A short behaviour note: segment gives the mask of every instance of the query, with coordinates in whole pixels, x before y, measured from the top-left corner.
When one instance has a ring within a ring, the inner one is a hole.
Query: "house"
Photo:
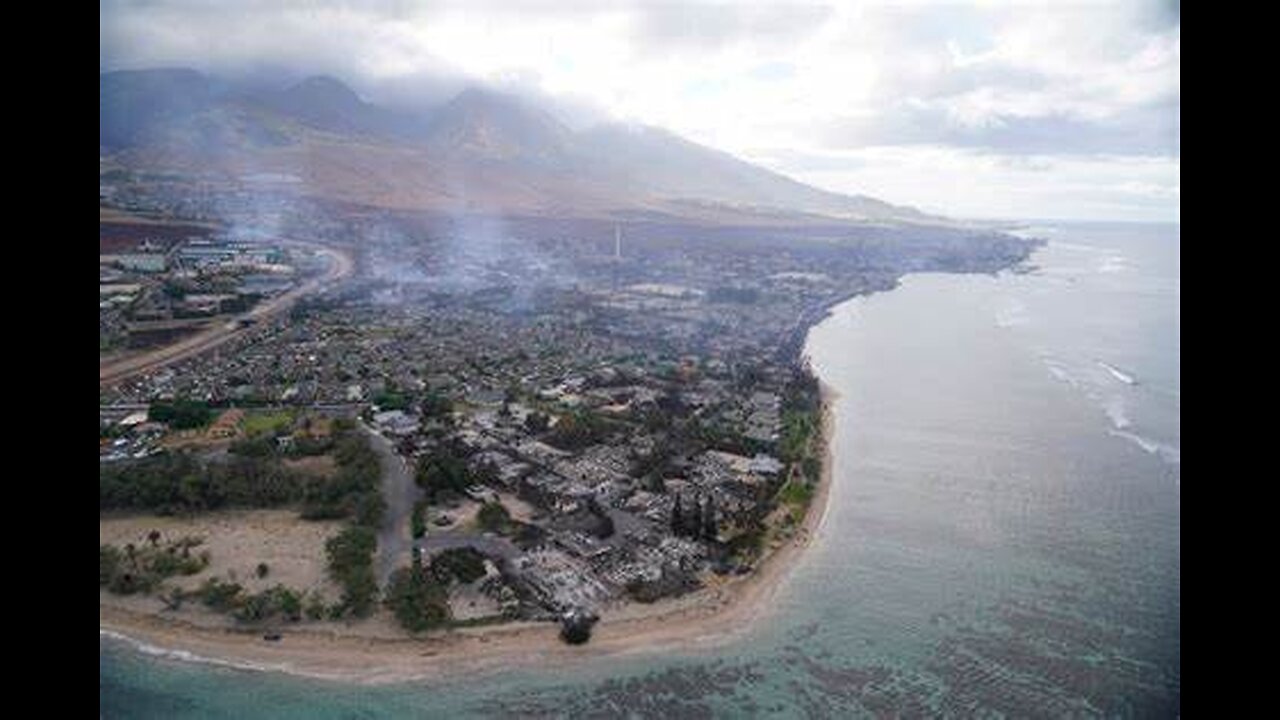
[[[381,431],[391,435],[402,436],[413,434],[419,429],[420,425],[418,421],[399,410],[392,410],[374,414],[373,418],[375,426]]]

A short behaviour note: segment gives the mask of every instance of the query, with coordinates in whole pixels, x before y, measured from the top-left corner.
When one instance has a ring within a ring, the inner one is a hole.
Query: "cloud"
[[[426,106],[476,80],[543,100],[556,98],[560,115],[576,126],[606,118],[658,125],[705,144],[757,159],[800,155],[831,165],[892,147],[916,156],[947,148],[954,162],[979,164],[1003,155],[1012,168],[1023,158],[1061,157],[1029,182],[1045,183],[1077,162],[1124,164],[1115,158],[1162,158],[1175,164],[1180,153],[1180,5],[1166,1],[1117,3],[1095,0],[1069,3],[984,2],[969,6],[930,0],[845,3],[783,2],[680,3],[603,0],[596,2],[343,2],[162,1],[101,3],[101,69],[183,65],[214,73],[267,78],[325,73],[341,78],[372,102]],[[853,166],[807,175],[806,180],[872,195],[885,192],[876,185],[852,188],[853,180],[874,177]],[[1176,214],[1177,196],[1165,197],[1166,210]],[[894,198],[927,205],[930,198]],[[1116,189],[1117,203],[1133,195]]]
[[[1164,222],[1179,221],[1180,163],[1174,158],[1113,155],[1012,155],[938,145],[868,147],[843,151],[779,153],[758,157],[797,179],[851,194],[875,187],[877,197],[894,203],[915,205],[926,211],[971,218],[1020,218],[1105,219]]]
[[[937,144],[1018,154],[1081,154],[1178,155],[1180,151],[1180,104],[1177,97],[1145,105],[1114,110],[1108,118],[1092,118],[1050,105],[1031,113],[1002,112],[983,107],[974,108],[945,103],[902,103],[878,114],[837,120],[816,130],[822,144],[832,149],[865,146]]]
[[[672,3],[650,6],[641,5],[635,8],[634,38],[647,52],[666,52],[674,49],[689,50],[702,54],[734,44],[746,44],[758,47],[777,48],[815,34],[833,15],[833,8],[825,5],[789,4],[772,6],[761,4],[737,5],[726,3]]]

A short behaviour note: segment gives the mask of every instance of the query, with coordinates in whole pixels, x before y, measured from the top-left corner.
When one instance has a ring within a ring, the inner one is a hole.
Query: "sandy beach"
[[[602,613],[589,644],[569,647],[558,638],[559,624],[525,622],[443,631],[412,639],[384,619],[375,618],[353,624],[321,623],[282,627],[283,637],[279,642],[263,641],[260,630],[250,631],[200,622],[197,618],[164,617],[136,602],[117,602],[104,593],[100,605],[100,634],[129,640],[150,653],[233,666],[351,682],[378,684],[462,676],[525,665],[567,665],[611,657],[714,647],[738,637],[769,617],[774,595],[822,525],[832,481],[831,437],[836,394],[823,384],[822,440],[823,474],[803,522],[793,536],[770,549],[750,575],[728,578],[711,577],[708,586],[684,596],[650,604],[632,603]]]

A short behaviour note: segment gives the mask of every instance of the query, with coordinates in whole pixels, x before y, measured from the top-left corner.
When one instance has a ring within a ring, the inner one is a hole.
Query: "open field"
[[[167,581],[189,590],[195,589],[209,577],[227,578],[231,575],[251,593],[279,584],[303,591],[316,590],[335,600],[340,590],[326,577],[324,541],[341,531],[341,521],[306,521],[299,518],[297,510],[276,510],[236,510],[212,512],[192,518],[135,515],[101,518],[100,523],[100,542],[123,546],[129,542],[141,547],[148,544],[147,536],[154,529],[161,533],[161,544],[187,536],[203,537],[204,543],[192,550],[197,553],[207,550],[211,557],[211,565],[197,575],[177,576]],[[270,570],[266,578],[257,578],[255,570],[259,563],[266,563]],[[103,594],[104,602],[111,595]]]

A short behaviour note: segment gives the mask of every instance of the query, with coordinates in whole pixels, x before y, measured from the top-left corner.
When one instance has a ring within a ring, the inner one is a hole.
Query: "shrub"
[[[430,567],[436,578],[445,583],[455,580],[461,583],[471,583],[485,576],[484,556],[473,548],[452,548],[443,551],[432,557]]]
[[[213,416],[207,402],[184,399],[178,399],[171,401],[157,401],[152,403],[149,409],[148,418],[153,421],[165,423],[176,429],[189,429],[201,427],[207,425]]]
[[[100,545],[100,586],[105,586],[109,585],[119,572],[121,565],[122,559],[120,550],[114,546],[108,544]]]
[[[426,518],[425,520],[427,504],[423,499],[415,502],[411,516],[411,531],[413,539],[419,539],[425,536],[427,531]]]
[[[511,519],[508,510],[499,502],[486,502],[480,509],[477,516],[478,523],[483,530],[495,532],[505,532],[510,525]]]
[[[389,582],[385,604],[393,612],[401,626],[413,633],[424,631],[445,624],[450,618],[446,590],[431,574],[418,567],[396,569]]]
[[[358,617],[365,617],[372,612],[374,600],[378,590],[372,567],[372,555],[376,547],[376,538],[372,529],[361,526],[351,526],[325,543],[329,561],[329,572],[332,578],[343,586],[344,591],[340,607],[353,613]]]
[[[241,601],[240,597],[243,587],[237,583],[229,581],[224,582],[216,578],[208,578],[197,593],[204,604],[212,609],[222,612],[226,612],[238,608]]]

